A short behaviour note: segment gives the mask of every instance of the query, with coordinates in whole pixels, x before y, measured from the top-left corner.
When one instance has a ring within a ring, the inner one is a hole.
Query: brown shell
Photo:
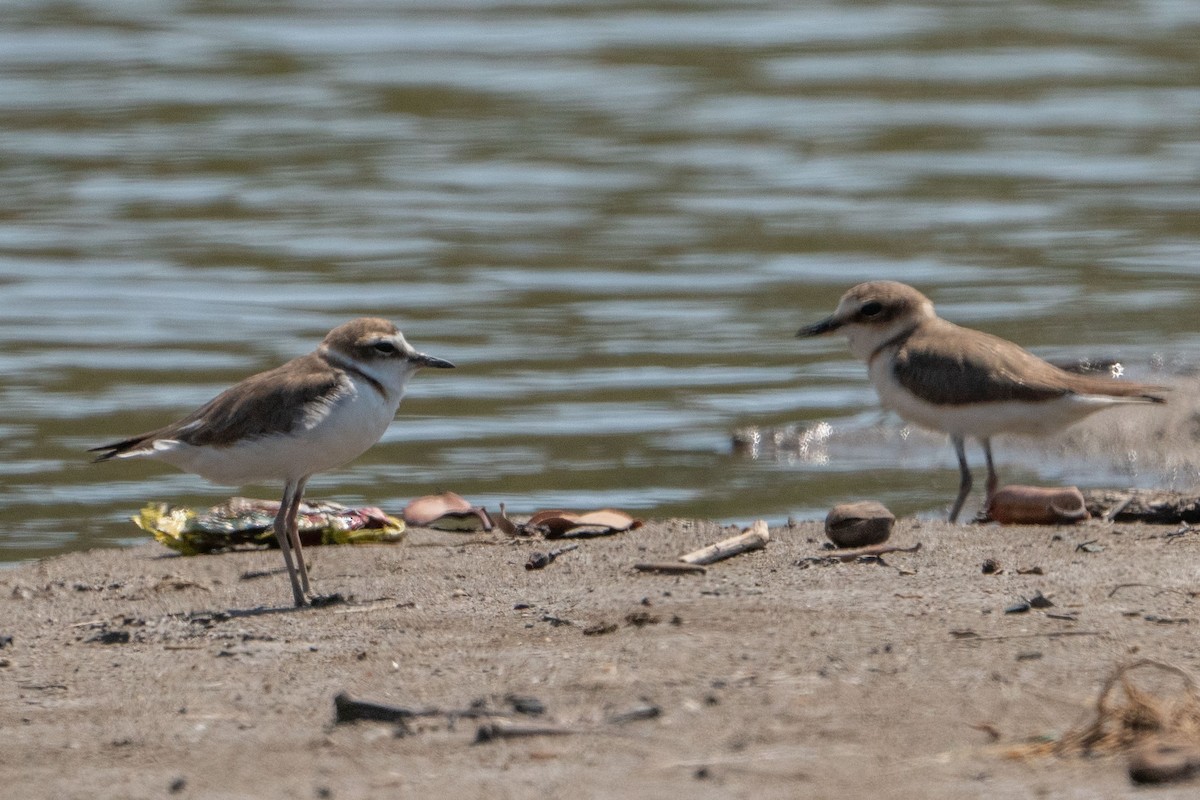
[[[861,547],[883,543],[889,538],[895,521],[894,515],[882,504],[875,501],[861,501],[836,505],[828,512],[825,522],[825,531],[830,540],[839,547],[846,548]]]
[[[1072,524],[1089,518],[1082,493],[1075,487],[1041,487],[1018,485],[1010,485],[1001,488],[994,493],[987,506],[985,512],[989,519],[1005,524]]]

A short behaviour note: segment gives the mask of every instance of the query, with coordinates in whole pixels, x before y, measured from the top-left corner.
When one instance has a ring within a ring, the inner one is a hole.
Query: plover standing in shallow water
[[[948,518],[954,523],[973,485],[963,442],[969,436],[980,440],[986,457],[988,500],[998,485],[989,439],[998,433],[1051,434],[1095,412],[1120,404],[1164,403],[1161,387],[1067,372],[1043,360],[1011,342],[989,334],[955,325],[938,317],[930,300],[909,285],[891,281],[861,283],[845,293],[832,316],[797,332],[801,338],[836,332],[846,334],[852,353],[867,362],[870,378],[884,407],[917,426],[949,434],[957,455],[961,476],[959,492]]]
[[[153,458],[218,483],[236,485],[274,481],[284,482],[284,492],[273,526],[286,563],[296,606],[305,606],[309,583],[298,532],[297,515],[306,483],[312,475],[335,468],[360,455],[378,441],[394,417],[410,377],[421,367],[452,368],[452,363],[414,351],[391,321],[361,317],[331,330],[314,352],[243,380],[181,420],[160,429],[92,449],[98,461],[127,458]]]

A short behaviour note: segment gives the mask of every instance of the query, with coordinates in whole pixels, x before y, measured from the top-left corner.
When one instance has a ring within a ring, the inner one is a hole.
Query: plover
[[[306,605],[309,583],[298,531],[297,516],[305,486],[311,475],[338,467],[363,453],[380,439],[395,415],[409,379],[420,367],[453,368],[450,362],[414,351],[393,323],[379,318],[358,318],[331,330],[315,351],[241,381],[183,419],[154,431],[90,449],[101,454],[95,459],[154,458],[219,484],[237,485],[282,481],[285,487],[273,527],[284,556],[296,606]]]
[[[955,325],[938,317],[930,300],[909,285],[891,281],[859,283],[844,294],[832,316],[797,332],[801,338],[837,332],[846,334],[852,353],[867,362],[870,378],[884,407],[920,427],[950,434],[961,472],[959,492],[948,517],[954,523],[973,485],[963,443],[968,436],[980,440],[986,459],[988,500],[999,484],[993,463],[990,438],[998,433],[1051,434],[1099,410],[1122,404],[1164,403],[1163,387],[1068,372],[1045,361],[1013,343],[993,335]]]

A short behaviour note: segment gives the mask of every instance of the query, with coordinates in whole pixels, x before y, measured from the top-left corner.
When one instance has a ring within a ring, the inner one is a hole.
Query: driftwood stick
[[[498,720],[480,726],[476,733],[475,744],[483,744],[498,740],[539,736],[554,736],[569,735],[581,732],[573,729],[557,726],[507,722]]]
[[[844,552],[833,552],[828,554],[829,557],[835,558],[843,562],[853,561],[861,557],[875,557],[890,553],[908,553],[920,551],[922,544],[918,542],[909,547],[881,544]]]
[[[554,561],[557,557],[567,552],[578,549],[579,544],[569,544],[562,547],[551,550],[545,553],[539,551],[532,553],[525,565],[526,570],[535,570],[544,568]]]
[[[967,643],[976,642],[986,642],[1040,638],[1053,638],[1087,636],[1104,636],[1109,632],[1098,630],[1064,630],[1060,631],[1052,631],[1036,632],[989,636],[969,636],[957,638],[957,642]]]
[[[719,542],[681,556],[680,561],[689,564],[708,564],[750,551],[764,548],[770,540],[770,536],[767,524],[764,520],[756,520],[749,530],[737,536]]]
[[[643,562],[634,564],[633,568],[637,571],[670,574],[705,574],[707,570],[703,565],[674,562]]]

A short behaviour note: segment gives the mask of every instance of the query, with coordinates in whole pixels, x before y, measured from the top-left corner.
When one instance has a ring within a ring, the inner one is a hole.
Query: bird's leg
[[[987,471],[986,492],[986,503],[989,505],[998,486],[998,477],[994,468],[991,448],[990,443],[990,439],[985,437],[980,440],[985,454]]]
[[[306,603],[305,596],[301,589],[295,566],[293,562],[287,521],[293,497],[296,493],[296,485],[289,481],[285,486],[284,492],[273,524],[273,528],[280,547],[283,553],[291,584],[296,607],[303,607]]]
[[[309,594],[310,588],[307,570],[298,529],[298,513],[307,479],[307,477],[299,480],[296,484],[288,514],[288,532],[291,543],[294,550],[301,588],[305,595]]]
[[[955,523],[966,499],[972,487],[973,479],[967,463],[964,444],[964,437],[960,435],[952,435],[951,439],[958,459],[961,475],[959,491],[949,515],[949,522]]]

